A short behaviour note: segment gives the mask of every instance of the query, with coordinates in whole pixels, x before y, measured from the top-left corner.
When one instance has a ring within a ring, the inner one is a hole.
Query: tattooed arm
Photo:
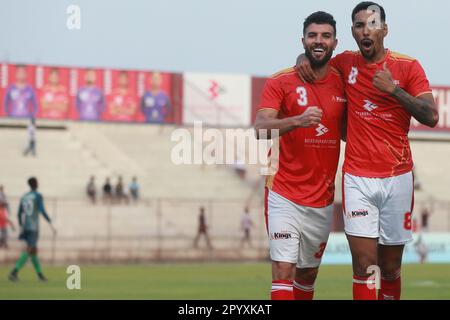
[[[413,117],[421,123],[430,127],[435,127],[439,120],[439,116],[437,107],[435,103],[433,95],[430,93],[425,94],[418,97],[414,97],[409,94],[398,86],[396,86],[392,94],[392,96],[396,98],[406,110],[410,112]]]

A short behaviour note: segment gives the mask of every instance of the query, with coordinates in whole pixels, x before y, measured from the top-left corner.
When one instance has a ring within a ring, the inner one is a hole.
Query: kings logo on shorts
[[[275,232],[270,234],[270,240],[279,240],[283,239],[286,240],[291,238],[292,237],[291,233],[284,231],[280,232]]]
[[[363,209],[360,209],[356,210],[350,211],[346,213],[348,219],[349,218],[353,218],[364,217],[368,215],[369,214],[368,210]]]

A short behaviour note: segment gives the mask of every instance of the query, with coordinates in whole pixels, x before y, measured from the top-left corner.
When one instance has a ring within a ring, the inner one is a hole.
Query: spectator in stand
[[[212,247],[208,232],[208,226],[206,220],[205,211],[204,207],[200,207],[200,212],[198,218],[199,225],[198,226],[198,231],[196,236],[194,240],[194,248],[198,248],[198,242],[201,236],[204,236],[208,248],[212,250]]]
[[[139,190],[140,188],[138,183],[137,182],[137,178],[135,175],[132,179],[132,181],[129,185],[129,190],[131,197],[135,202],[138,201],[139,197]]]
[[[93,204],[97,203],[96,202],[96,191],[95,180],[95,176],[91,176],[86,188],[87,195]]]
[[[424,207],[421,212],[421,231],[424,232],[428,232],[429,230],[429,221],[430,211],[426,208],[428,207]]]
[[[120,204],[126,197],[125,196],[123,182],[122,176],[119,176],[118,179],[117,183],[115,187],[115,198],[116,202]]]
[[[107,177],[104,185],[103,186],[103,197],[104,203],[111,203],[112,201],[112,187],[110,182],[110,178],[108,177]]]
[[[253,226],[253,222],[251,216],[250,218],[250,213],[248,207],[245,207],[243,214],[242,212],[241,223],[241,229],[244,233],[244,235],[241,240],[241,246],[242,248],[247,241],[248,244],[250,248],[252,246],[250,232]]]

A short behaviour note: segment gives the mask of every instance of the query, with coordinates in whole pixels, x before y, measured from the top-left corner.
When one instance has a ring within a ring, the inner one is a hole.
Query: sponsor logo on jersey
[[[275,232],[270,234],[270,239],[273,240],[286,240],[292,238],[292,237],[291,233],[287,232]]]
[[[328,132],[330,130],[322,124],[319,124],[317,128],[316,127],[316,132],[317,132],[316,136],[321,136]]]
[[[365,104],[365,105],[362,107],[366,110],[370,112],[379,107],[372,102],[368,100],[364,100]]]
[[[342,97],[337,96],[333,96],[332,99],[333,102],[344,103],[348,102],[347,101],[347,99]]]

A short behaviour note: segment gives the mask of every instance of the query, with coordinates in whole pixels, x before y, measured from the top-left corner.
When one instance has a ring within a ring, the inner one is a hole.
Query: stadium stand
[[[173,258],[192,258],[235,255],[240,236],[239,223],[243,207],[254,193],[252,185],[246,183],[224,166],[174,165],[170,158],[171,150],[175,143],[170,140],[174,126],[134,125],[44,121],[38,121],[37,142],[37,157],[21,157],[22,149],[26,143],[26,121],[1,119],[0,145],[6,150],[2,158],[2,182],[6,187],[14,216],[17,209],[18,198],[27,190],[26,179],[34,174],[39,178],[41,191],[46,199],[47,210],[52,216],[58,231],[57,239],[52,239],[46,224],[42,221],[42,250],[44,259],[58,261],[70,259],[101,260],[107,258],[123,260],[163,258],[167,255]],[[133,176],[138,176],[143,200],[136,204],[107,206],[101,204],[91,205],[85,194],[86,183],[91,175],[96,175],[97,194],[101,195],[101,187],[106,177],[111,176],[113,187],[119,174],[125,178],[126,187]],[[205,205],[215,248],[214,252],[206,253],[202,250],[191,249],[197,226],[197,212],[200,205]],[[256,197],[251,199],[255,214],[261,214],[261,199]],[[264,227],[260,217],[255,217],[260,237],[264,236]],[[0,260],[9,260],[14,258],[3,251],[0,255]],[[12,246],[17,245],[12,234]]]
[[[156,260],[262,259],[267,257],[266,231],[262,217],[262,181],[258,166],[247,166],[245,181],[237,176],[231,166],[174,165],[170,158],[171,151],[176,142],[171,142],[171,134],[176,127],[169,125],[164,126],[131,124],[64,122],[38,120],[37,157],[21,157],[26,144],[26,121],[6,119],[1,119],[0,143],[2,147],[1,184],[5,185],[12,209],[12,214],[16,214],[18,198],[27,190],[26,179],[34,174],[40,179],[40,189],[46,199],[46,204],[58,230],[57,238],[53,238],[47,225],[42,221],[42,259],[48,262],[87,261],[122,261],[130,262]],[[423,206],[430,206],[431,212],[430,231],[450,231],[450,210],[447,187],[450,183],[449,178],[441,174],[450,156],[450,145],[445,143],[413,140],[411,144],[416,165],[416,170],[422,186],[421,190],[416,191],[416,218]],[[119,175],[124,177],[126,187],[134,175],[139,178],[142,200],[137,204],[106,205],[102,204],[92,205],[85,194],[86,183],[91,175],[96,175],[97,194],[101,196],[101,187],[106,177],[111,177],[113,187]],[[255,248],[239,248],[240,233],[239,226],[240,216],[246,203],[250,205],[252,216],[256,226],[253,231]],[[201,242],[200,249],[193,249],[192,242],[196,234],[198,207],[205,206],[214,250],[207,250],[205,244]],[[12,233],[10,237],[11,251],[0,250],[0,261],[10,262],[16,259],[17,233]],[[341,173],[339,168],[336,179],[336,201],[341,198]],[[342,223],[335,223],[335,231],[342,231]],[[339,203],[334,218],[340,219]],[[342,164],[345,144],[343,144],[340,163]],[[436,156],[436,143],[439,147],[439,157]],[[183,127],[192,134],[192,127]]]

